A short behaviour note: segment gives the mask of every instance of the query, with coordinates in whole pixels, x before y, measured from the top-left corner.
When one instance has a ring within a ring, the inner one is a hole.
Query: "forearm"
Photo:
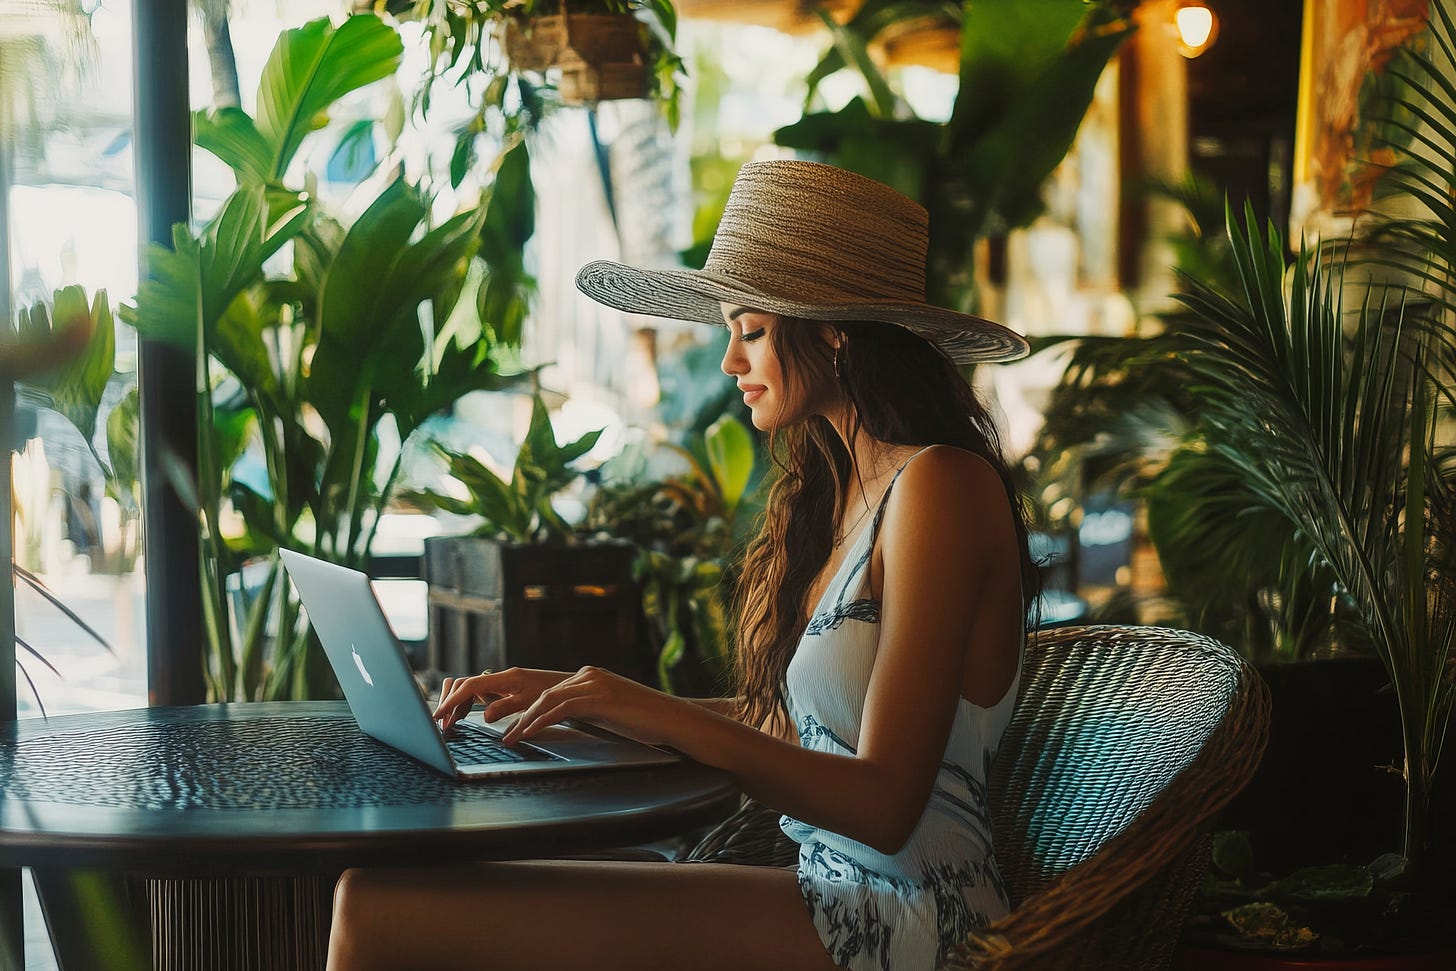
[[[906,780],[891,770],[856,757],[812,751],[726,717],[706,711],[688,720],[673,746],[698,761],[734,774],[746,794],[765,805],[805,822],[893,854],[900,847],[923,810],[928,791],[916,798]]]
[[[719,697],[717,698],[690,698],[686,699],[694,704],[720,715],[736,719],[739,708],[740,699],[734,698]]]

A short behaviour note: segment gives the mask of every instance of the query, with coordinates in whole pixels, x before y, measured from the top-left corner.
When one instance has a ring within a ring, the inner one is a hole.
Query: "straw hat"
[[[831,321],[876,320],[902,325],[938,345],[957,363],[1010,361],[1028,354],[1026,339],[1000,324],[925,303],[925,265],[929,234],[926,209],[877,181],[825,164],[794,160],[773,160],[745,164],[737,176],[703,270],[650,270],[607,261],[589,262],[576,276],[577,287],[597,301],[624,311],[723,325],[719,301],[798,318]]]

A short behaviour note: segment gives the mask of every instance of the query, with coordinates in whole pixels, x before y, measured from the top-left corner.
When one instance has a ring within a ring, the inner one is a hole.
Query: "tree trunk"
[[[213,107],[241,107],[241,99],[235,52],[232,44],[226,4],[208,4],[201,5],[201,17],[213,88]]]

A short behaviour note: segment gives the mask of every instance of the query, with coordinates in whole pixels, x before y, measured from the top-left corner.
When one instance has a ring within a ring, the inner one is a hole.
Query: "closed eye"
[[[765,334],[765,328],[758,328],[760,329],[750,332],[744,333],[740,339],[744,342],[754,342]]]

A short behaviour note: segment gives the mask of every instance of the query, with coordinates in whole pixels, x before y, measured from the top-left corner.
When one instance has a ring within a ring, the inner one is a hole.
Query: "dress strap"
[[[870,535],[870,546],[872,549],[876,541],[888,500],[896,482],[907,466],[923,453],[935,445],[924,446],[905,460],[897,470],[881,496],[871,524]]]

